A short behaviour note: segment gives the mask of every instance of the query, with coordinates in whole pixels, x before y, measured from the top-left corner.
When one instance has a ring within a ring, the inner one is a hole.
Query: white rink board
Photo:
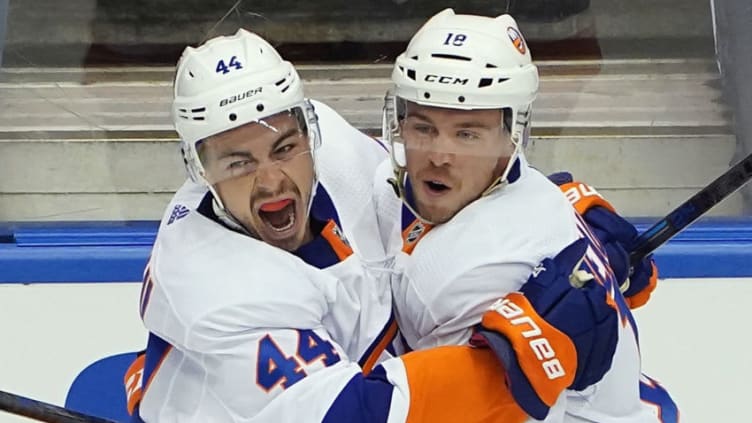
[[[752,279],[674,279],[661,282],[650,303],[636,312],[640,328],[644,371],[664,384],[679,405],[683,423],[699,423],[717,421],[747,421],[749,382],[752,378],[752,362],[747,353],[752,347],[752,337],[747,335],[746,312],[752,302]],[[139,284],[129,283],[89,284],[70,284],[0,285],[0,331],[3,341],[0,350],[0,389],[57,404],[63,404],[69,386],[79,371],[98,359],[110,355],[144,348],[146,336],[138,315]],[[29,420],[0,413],[0,423],[29,422]]]
[[[118,353],[141,350],[145,347],[147,335],[139,316],[138,310],[140,283],[99,283],[71,284],[52,283],[25,285],[0,285],[0,331],[3,341],[0,350],[0,389],[32,398],[60,405],[64,404],[68,388],[78,373],[90,364],[101,358]],[[29,419],[14,417],[0,411],[0,423],[31,422]]]

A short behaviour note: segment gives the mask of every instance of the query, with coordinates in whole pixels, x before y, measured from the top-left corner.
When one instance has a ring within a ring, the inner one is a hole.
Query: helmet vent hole
[[[430,55],[435,58],[440,58],[454,60],[467,61],[471,61],[472,59],[468,57],[456,55],[446,54],[435,53],[435,54]]]
[[[275,83],[276,86],[280,86],[281,85],[285,82],[287,78],[286,77],[276,82]]]
[[[229,116],[229,120],[232,121],[236,121],[237,119],[237,115],[234,113],[230,113]]]
[[[191,78],[194,78],[195,77],[193,73],[190,71],[188,73]]]
[[[264,109],[264,105],[262,104],[258,104],[256,107],[256,108],[258,112],[262,112]]]
[[[193,113],[199,113],[207,111],[205,107],[199,107],[201,108],[197,108],[191,109],[192,114]],[[181,111],[185,111],[185,109],[181,109]]]
[[[498,83],[502,83],[508,80],[510,78],[499,78],[498,81]]]
[[[408,79],[409,78],[413,80],[416,80],[416,73],[414,69],[408,69],[407,72]]]
[[[458,100],[460,103],[464,103],[465,102],[465,98],[464,96],[460,96],[459,95]]]
[[[431,96],[429,92],[424,92],[424,98],[426,99],[430,99]]]
[[[290,87],[290,85],[288,85],[284,87],[281,91],[281,93],[285,93]]]
[[[487,63],[486,66],[486,68],[498,68],[497,66],[493,64]]]
[[[413,60],[418,60],[419,58],[419,56],[417,55],[415,55],[410,58]]]
[[[484,87],[489,86],[493,83],[493,79],[491,78],[482,78],[479,82],[478,87],[480,88]]]

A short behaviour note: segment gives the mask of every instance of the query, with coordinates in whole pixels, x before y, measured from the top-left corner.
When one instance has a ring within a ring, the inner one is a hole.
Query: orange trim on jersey
[[[406,423],[430,422],[435,423],[475,422],[492,423],[524,423],[528,418],[527,414],[518,406],[505,384],[505,372],[495,355],[488,349],[477,349],[466,346],[444,346],[425,350],[411,352],[400,357],[405,367],[410,393],[410,401]]]
[[[385,331],[383,336],[366,360],[362,368],[362,372],[366,375],[371,372],[379,357],[392,341],[396,335],[398,328],[396,320],[393,320],[386,331]]]
[[[146,383],[143,388],[144,394],[149,387],[155,376],[158,372],[167,356],[174,346],[170,345],[165,349],[162,355],[154,369],[149,377],[148,381]]]
[[[140,354],[127,369],[124,376],[124,383],[127,402],[127,410],[129,415],[133,415],[136,405],[141,401],[143,393],[142,386],[142,381],[145,362],[145,354]]]
[[[650,296],[657,286],[658,274],[658,270],[656,265],[654,261],[651,261],[652,273],[647,286],[637,293],[629,297],[625,297],[626,302],[630,309],[635,309],[642,306],[648,302]]]
[[[497,302],[482,316],[482,325],[503,335],[509,340],[516,354],[518,362],[531,385],[545,404],[552,406],[562,392],[573,383],[577,366],[577,355],[575,346],[570,338],[540,317],[526,297],[518,292],[513,292]]]
[[[601,206],[616,214],[616,212],[613,206],[606,200],[592,187],[586,184],[579,182],[571,182],[559,186],[560,189],[581,216],[582,215],[591,208],[597,206]]]
[[[402,251],[409,255],[414,249],[420,239],[428,233],[433,226],[425,223],[416,218],[415,220],[406,227],[402,232],[403,246]]]
[[[341,261],[353,254],[353,250],[347,242],[344,236],[334,220],[330,220],[321,232],[321,236],[328,242],[337,256]]]

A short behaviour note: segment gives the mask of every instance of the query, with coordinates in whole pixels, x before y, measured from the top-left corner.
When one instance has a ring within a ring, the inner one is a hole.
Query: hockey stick
[[[655,250],[688,226],[716,205],[747,183],[752,177],[752,154],[750,154],[689,199],[679,206],[658,222],[638,236],[636,246],[630,254],[630,262],[633,267]]]
[[[0,391],[0,410],[10,413],[34,419],[39,421],[51,423],[116,423],[114,421],[84,414],[51,404],[28,398],[4,391]]]

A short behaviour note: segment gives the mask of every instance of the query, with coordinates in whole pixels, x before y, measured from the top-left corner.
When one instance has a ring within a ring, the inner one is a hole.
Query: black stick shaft
[[[51,423],[116,423],[110,420],[92,416],[66,409],[62,407],[17,395],[4,391],[0,391],[0,410],[41,421]]]
[[[679,206],[662,219],[640,235],[637,241],[637,245],[630,254],[630,262],[633,266],[641,261],[645,257],[684,229],[712,208],[747,183],[752,177],[752,154],[750,154],[692,197]]]

